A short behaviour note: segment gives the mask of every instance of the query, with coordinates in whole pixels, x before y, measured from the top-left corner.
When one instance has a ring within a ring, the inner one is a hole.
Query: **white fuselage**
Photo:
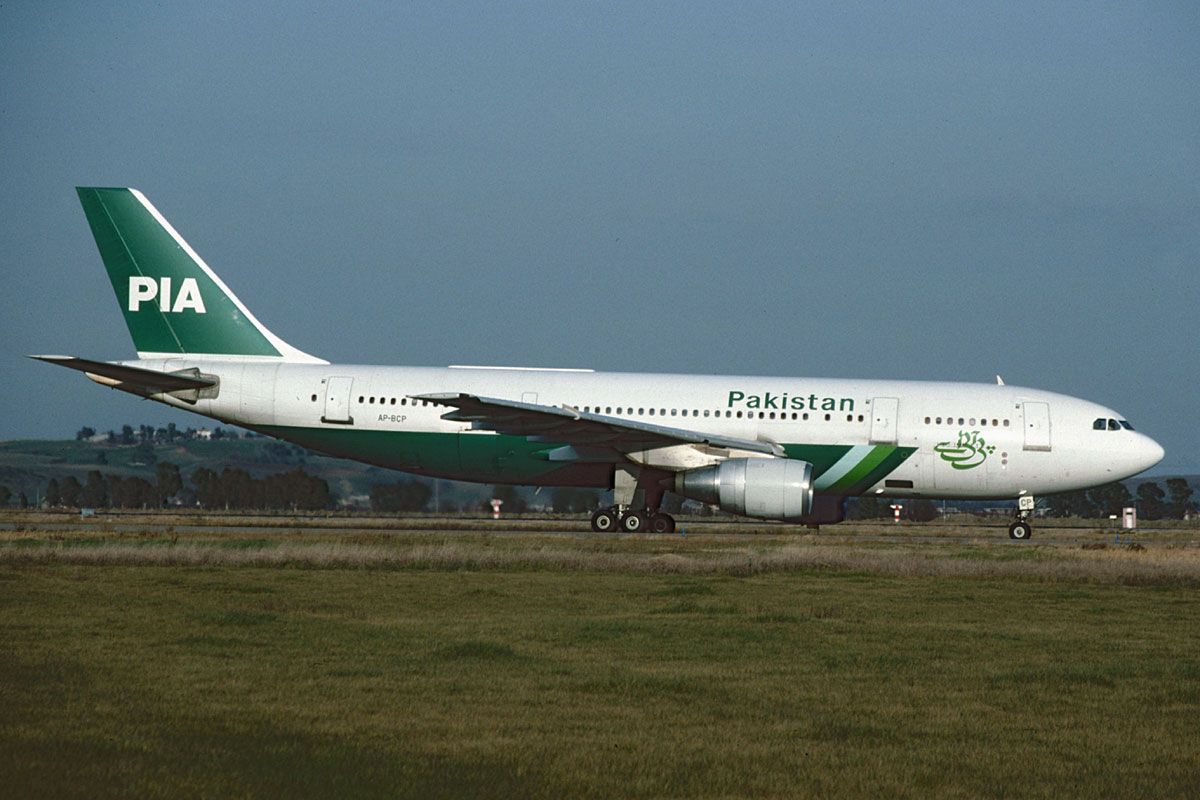
[[[784,445],[790,457],[814,460],[817,493],[964,498],[1007,498],[1080,489],[1130,477],[1160,461],[1163,451],[1152,439],[1129,428],[1114,410],[1075,397],[1016,386],[941,382],[618,373],[502,368],[420,368],[325,364],[301,364],[183,358],[127,363],[167,372],[194,367],[220,376],[218,396],[189,403],[167,395],[154,396],[162,402],[340,455],[440,477],[522,483],[588,483],[559,470],[540,475],[514,468],[523,454],[513,450],[509,463],[499,456],[494,469],[468,462],[467,454],[493,443],[474,437],[497,437],[468,423],[444,420],[445,407],[411,399],[414,394],[462,393],[549,406],[565,406],[613,417]],[[677,452],[645,455],[647,465],[671,471],[695,466]],[[459,448],[462,462],[421,456],[423,447]],[[360,452],[358,443],[376,443]]]

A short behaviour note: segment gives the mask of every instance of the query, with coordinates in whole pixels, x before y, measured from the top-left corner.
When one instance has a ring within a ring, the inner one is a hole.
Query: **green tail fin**
[[[77,187],[77,192],[140,358],[148,358],[190,354],[317,362],[321,361],[296,349],[266,330],[143,195],[135,189]]]

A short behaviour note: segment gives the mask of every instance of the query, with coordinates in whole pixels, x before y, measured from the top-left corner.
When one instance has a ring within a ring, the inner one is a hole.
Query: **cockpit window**
[[[1093,426],[1093,430],[1106,430],[1106,420],[1102,418],[1099,418],[1094,421]]]
[[[1108,430],[1113,431],[1120,430],[1120,426],[1117,420],[1111,418],[1107,420],[1107,424]]]
[[[1126,420],[1118,420],[1121,427],[1127,430],[1131,431],[1135,430],[1131,423]]]

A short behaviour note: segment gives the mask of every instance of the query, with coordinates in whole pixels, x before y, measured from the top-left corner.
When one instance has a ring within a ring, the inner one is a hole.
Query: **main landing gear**
[[[1009,527],[1009,537],[1014,540],[1028,540],[1032,534],[1032,526],[1029,520],[1032,515],[1036,502],[1034,497],[1030,495],[1022,495],[1018,500],[1018,508],[1015,521]]]
[[[629,533],[672,533],[675,529],[675,520],[669,515],[658,510],[665,491],[662,485],[663,474],[619,464],[614,470],[613,483],[613,505],[594,512],[591,521],[593,531],[603,533],[619,530]]]
[[[670,515],[656,510],[644,509],[638,510],[614,506],[598,510],[591,516],[591,524],[593,531],[603,533],[619,530],[629,533],[642,533],[647,531],[655,533],[671,533],[675,531],[675,519]]]

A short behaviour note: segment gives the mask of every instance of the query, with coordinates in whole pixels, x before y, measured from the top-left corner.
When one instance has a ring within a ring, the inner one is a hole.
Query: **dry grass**
[[[497,546],[489,542],[463,542],[364,544],[325,541],[313,543],[286,540],[265,543],[249,542],[230,547],[228,542],[74,542],[27,540],[0,544],[0,564],[40,564],[259,567],[469,570],[539,570],[660,575],[735,576],[814,571],[831,571],[906,578],[964,578],[1148,586],[1200,587],[1200,549],[1123,547],[1037,548],[1031,546],[956,548],[921,545],[873,548],[814,544],[784,544],[706,548],[704,542],[683,543],[667,539],[668,552],[638,552],[639,540],[608,540],[608,551],[598,552],[585,543],[570,548],[561,541],[550,544],[511,539]]]

